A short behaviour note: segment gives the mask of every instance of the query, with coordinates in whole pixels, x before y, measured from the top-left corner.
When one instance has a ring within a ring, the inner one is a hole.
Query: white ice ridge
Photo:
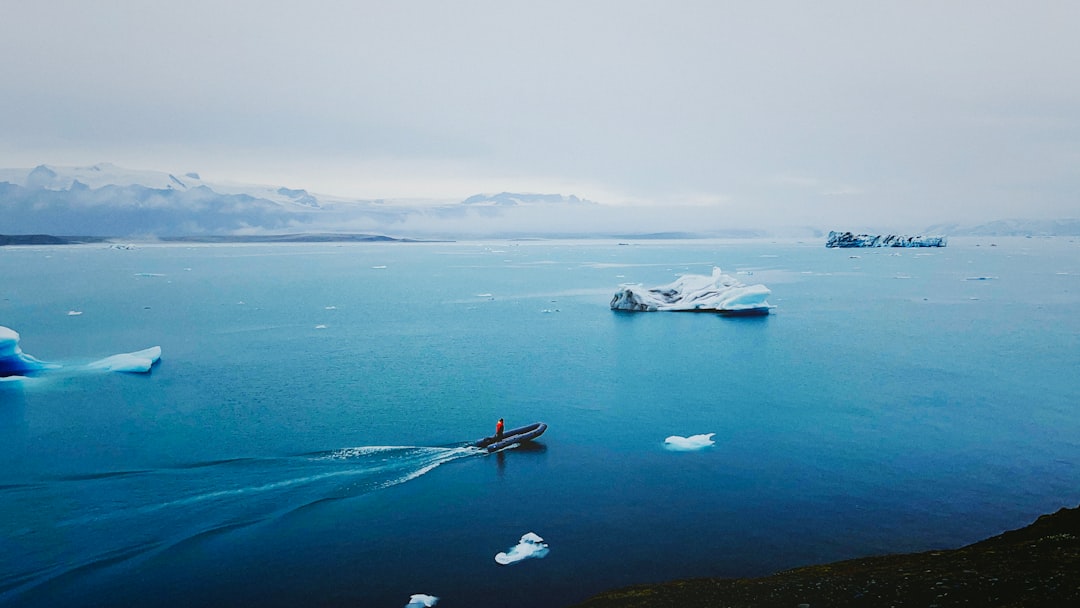
[[[438,601],[439,597],[423,594],[413,594],[410,599],[410,602],[404,608],[429,608],[435,606]]]
[[[149,372],[153,365],[161,359],[161,346],[156,346],[134,352],[114,355],[89,364],[87,368],[116,372],[141,373]]]
[[[510,549],[508,552],[501,552],[495,555],[495,561],[502,565],[509,565],[523,560],[529,558],[542,558],[548,554],[549,550],[548,545],[544,543],[542,538],[533,532],[529,532],[522,536],[518,544]]]
[[[693,451],[702,449],[710,446],[714,444],[713,437],[716,433],[710,433],[706,434],[701,434],[688,437],[676,436],[670,436],[665,439],[665,447],[672,451]]]
[[[63,367],[58,364],[44,362],[22,352],[19,346],[20,334],[9,328],[0,326],[0,378],[10,378],[31,376],[38,373]],[[86,369],[120,372],[144,373],[150,371],[151,367],[161,359],[161,349],[159,345],[139,351],[115,355],[89,364]]]
[[[765,300],[772,292],[762,284],[746,286],[733,277],[722,273],[720,268],[714,267],[711,276],[686,274],[667,285],[646,289],[638,285],[624,285],[612,298],[610,308],[614,310],[639,311],[704,311],[745,315],[767,314],[772,306]]]

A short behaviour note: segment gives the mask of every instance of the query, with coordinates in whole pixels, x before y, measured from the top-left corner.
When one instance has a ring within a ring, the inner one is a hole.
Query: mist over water
[[[0,324],[20,332],[22,351],[44,360],[77,364],[159,343],[163,357],[148,375],[68,374],[0,385],[0,602],[14,606],[226,603],[232,605],[404,605],[414,593],[438,596],[440,606],[473,606],[513,590],[516,606],[559,606],[612,586],[682,577],[759,575],[797,565],[878,553],[959,546],[1028,523],[1040,514],[1077,503],[1080,424],[1074,414],[1080,343],[1080,245],[1070,239],[951,239],[947,249],[827,251],[821,243],[751,241],[458,243],[434,244],[150,246],[124,251],[85,246],[0,249]],[[708,274],[714,266],[772,291],[769,317],[734,319],[698,314],[612,312],[607,304],[621,283],[666,284],[680,273]],[[465,445],[491,432],[501,416],[509,428],[543,420],[550,428],[533,447],[485,455]],[[550,553],[503,568],[493,559],[530,531],[543,538]],[[668,450],[664,439],[704,437],[689,451]]]

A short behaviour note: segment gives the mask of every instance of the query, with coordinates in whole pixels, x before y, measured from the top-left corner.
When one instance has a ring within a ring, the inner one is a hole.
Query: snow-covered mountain
[[[460,230],[465,222],[478,219],[488,223],[509,213],[542,205],[546,207],[596,205],[572,195],[506,193],[473,196],[460,202],[414,204],[406,201],[354,200],[311,193],[304,189],[275,186],[209,183],[196,172],[178,173],[126,169],[107,162],[90,166],[72,167],[40,165],[31,169],[0,169],[0,234],[44,234],[117,237],[226,235],[326,231],[347,231],[438,234],[445,224],[447,230]]]
[[[558,236],[605,236],[617,238],[759,237],[771,234],[757,227],[725,222],[716,211],[691,205],[672,204],[629,208],[616,205],[602,205],[573,195],[516,193],[478,194],[458,201],[358,200],[291,187],[208,182],[194,172],[167,172],[128,169],[107,163],[77,167],[42,165],[27,169],[0,169],[0,235],[49,235],[122,238],[284,235],[298,233],[372,234],[411,238],[461,238]],[[1080,219],[1058,220],[1006,220],[978,225],[942,224],[925,229],[925,233],[949,236],[1080,235]],[[802,227],[796,236],[825,237],[817,227]]]
[[[72,167],[60,167],[40,165],[28,171],[24,169],[0,169],[0,181],[33,189],[60,191],[75,189],[85,186],[90,189],[98,189],[110,186],[139,186],[154,190],[188,191],[202,187],[223,194],[242,194],[283,204],[295,204],[315,208],[319,207],[319,200],[304,190],[270,186],[214,184],[203,181],[198,173],[190,172],[179,175],[159,171],[126,169],[110,163],[101,163],[90,166]]]

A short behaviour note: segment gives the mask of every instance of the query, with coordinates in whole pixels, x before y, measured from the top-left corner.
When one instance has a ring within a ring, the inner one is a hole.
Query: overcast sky
[[[133,168],[199,173],[207,180],[265,183],[356,197],[425,197],[458,199],[480,192],[518,191],[570,194],[635,210],[691,206],[736,225],[846,218],[868,223],[914,225],[1011,217],[1080,217],[1080,2],[721,2],[535,1],[195,2],[17,0],[5,4],[0,52],[0,166],[83,165],[106,161]]]

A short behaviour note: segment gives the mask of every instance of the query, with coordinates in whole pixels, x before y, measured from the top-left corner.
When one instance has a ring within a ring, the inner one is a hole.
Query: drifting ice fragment
[[[665,439],[665,446],[668,450],[675,451],[691,451],[703,449],[714,444],[713,437],[716,433],[710,433],[706,434],[701,434],[688,437],[676,436],[670,436]]]
[[[765,300],[772,292],[762,284],[746,286],[730,275],[724,275],[719,268],[714,267],[711,276],[684,274],[670,284],[648,289],[643,288],[639,285],[625,285],[612,297],[610,309],[642,312],[669,311],[713,312],[732,315],[767,315],[772,306]]]
[[[509,565],[523,560],[529,558],[542,558],[548,554],[549,550],[548,545],[542,541],[544,540],[533,532],[529,532],[521,537],[519,544],[513,547],[507,552],[501,552],[495,555],[495,561],[502,565]]]
[[[435,606],[439,598],[434,596],[423,594],[415,594],[411,596],[409,604],[406,605],[405,608],[429,608]]]
[[[88,369],[102,370],[115,372],[142,373],[149,372],[153,365],[160,360],[161,350],[160,346],[156,346],[139,351],[114,355],[87,365]]]

